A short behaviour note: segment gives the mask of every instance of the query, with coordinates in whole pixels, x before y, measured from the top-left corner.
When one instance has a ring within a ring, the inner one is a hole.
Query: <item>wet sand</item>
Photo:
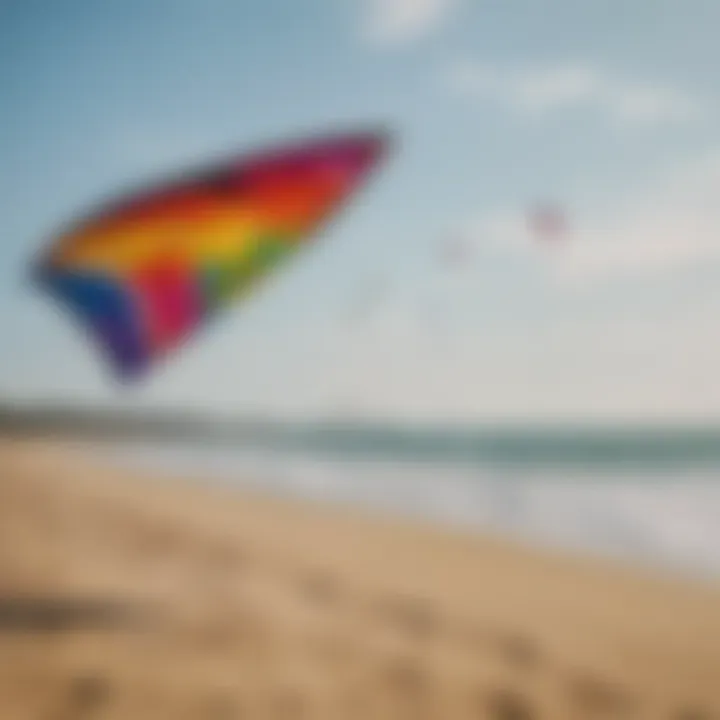
[[[720,717],[720,589],[575,556],[542,552],[503,541],[335,508],[212,487],[191,479],[163,478],[111,468],[79,452],[46,443],[0,441],[0,716],[1,720],[100,718],[107,720],[283,718],[483,718],[503,720],[546,718],[671,718],[685,720]]]

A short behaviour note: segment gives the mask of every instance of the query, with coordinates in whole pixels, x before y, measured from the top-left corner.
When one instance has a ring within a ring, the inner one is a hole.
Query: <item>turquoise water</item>
[[[468,427],[418,428],[396,426],[299,424],[250,428],[236,435],[236,443],[280,451],[302,452],[356,460],[382,460],[487,466],[548,467],[591,467],[600,471],[628,467],[658,470],[697,467],[720,467],[720,428],[652,428],[631,427],[599,428],[508,428]],[[226,430],[208,428],[207,435],[197,438],[198,443],[231,441],[234,435]]]

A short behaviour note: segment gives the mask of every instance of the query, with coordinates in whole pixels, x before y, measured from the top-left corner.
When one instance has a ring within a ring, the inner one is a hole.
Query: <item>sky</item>
[[[413,419],[720,419],[720,204],[719,7],[715,0],[608,0],[602,4],[559,0],[68,0],[0,0],[0,398],[157,407],[193,407],[221,414],[327,415],[348,414]],[[63,223],[114,193],[212,158],[323,131],[379,125],[390,127],[396,141],[387,163],[314,246],[136,387],[122,389],[112,382],[106,365],[69,317],[28,283],[28,266]],[[542,243],[528,230],[528,212],[546,201],[563,210],[569,230],[561,243]],[[447,243],[460,243],[469,255],[454,266],[441,260]]]

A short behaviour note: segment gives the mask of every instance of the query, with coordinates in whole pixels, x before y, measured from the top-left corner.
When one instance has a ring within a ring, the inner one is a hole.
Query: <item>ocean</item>
[[[209,430],[195,440],[129,441],[103,448],[119,464],[196,476],[204,481],[364,508],[396,516],[413,517],[520,540],[543,547],[566,549],[618,560],[625,564],[720,580],[720,431],[711,428],[675,429],[518,430],[493,431],[360,428],[311,425],[269,428],[238,435],[235,443],[227,433]]]

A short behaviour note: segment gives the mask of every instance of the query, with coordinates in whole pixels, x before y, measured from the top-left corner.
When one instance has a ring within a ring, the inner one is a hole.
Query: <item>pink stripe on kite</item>
[[[143,315],[142,324],[146,329],[146,340],[155,352],[167,350],[180,342],[200,320],[201,312],[201,303],[197,285],[193,273],[188,269],[169,264],[158,264],[136,273],[133,279],[133,285],[140,295],[140,310]]]

